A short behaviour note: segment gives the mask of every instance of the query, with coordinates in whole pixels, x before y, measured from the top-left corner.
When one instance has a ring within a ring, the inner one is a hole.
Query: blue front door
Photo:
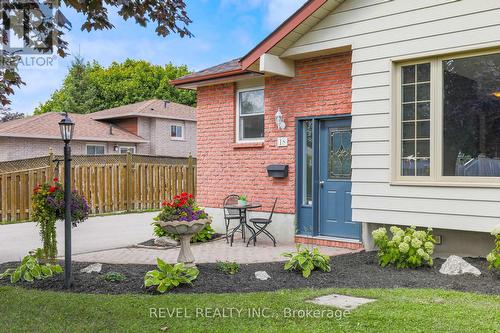
[[[351,196],[351,123],[350,119],[342,119],[340,120],[330,120],[320,121],[319,126],[319,165],[318,180],[319,186],[318,211],[319,219],[318,234],[322,236],[326,236],[353,239],[360,239],[360,224],[352,221]]]

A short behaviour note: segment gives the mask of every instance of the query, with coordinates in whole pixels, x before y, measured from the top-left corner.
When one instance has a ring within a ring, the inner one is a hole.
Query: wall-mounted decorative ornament
[[[286,124],[285,123],[284,118],[280,110],[279,108],[275,115],[275,119],[276,123],[278,129],[283,130],[286,128]]]

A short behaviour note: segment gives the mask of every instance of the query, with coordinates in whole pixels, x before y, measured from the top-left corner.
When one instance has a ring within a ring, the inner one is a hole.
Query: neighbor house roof
[[[61,139],[58,123],[62,118],[61,114],[53,112],[32,116],[26,118],[0,123],[0,137],[17,137],[47,139]],[[89,115],[75,114],[69,114],[70,118],[75,124],[75,128],[73,140],[117,142],[144,143],[148,141],[127,131],[114,126],[110,129],[110,124],[94,120]]]
[[[317,23],[326,16],[334,9],[346,0],[309,0],[300,8],[268,36],[249,52],[241,58],[237,59],[187,75],[172,81],[175,86],[193,86],[194,83],[219,79],[225,77],[234,77],[254,73],[259,70],[252,67],[259,60],[261,55],[268,52],[278,56],[308,31]]]
[[[141,117],[149,117],[170,119],[179,120],[196,121],[196,108],[185,105],[167,101],[155,99],[144,101],[117,107],[89,114],[90,117],[95,120],[104,120],[120,118]]]

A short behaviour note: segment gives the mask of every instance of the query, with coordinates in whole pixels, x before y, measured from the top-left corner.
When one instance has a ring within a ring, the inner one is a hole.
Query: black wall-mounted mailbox
[[[267,168],[268,175],[269,177],[278,178],[286,178],[288,175],[289,166],[287,165],[268,165]]]

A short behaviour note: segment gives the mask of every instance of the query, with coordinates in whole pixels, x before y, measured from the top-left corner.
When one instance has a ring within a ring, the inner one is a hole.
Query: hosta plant
[[[158,292],[163,293],[182,284],[188,284],[192,285],[192,282],[198,277],[199,271],[196,267],[187,267],[182,263],[178,263],[174,265],[167,264],[161,259],[157,258],[157,265],[158,269],[147,272],[144,279],[144,284],[146,288],[153,286],[156,286]]]
[[[330,272],[331,268],[329,263],[330,259],[329,256],[321,254],[317,248],[310,249],[306,247],[303,247],[299,244],[296,252],[289,252],[281,254],[285,257],[290,259],[285,263],[284,268],[286,270],[297,270],[301,272],[304,278],[308,278],[313,270],[318,269],[324,272]]]
[[[393,237],[389,237],[386,228],[380,228],[373,231],[372,235],[375,243],[379,249],[378,253],[379,263],[383,268],[389,265],[393,265],[399,268],[414,268],[426,265],[433,266],[433,260],[431,256],[434,250],[435,239],[432,234],[432,229],[422,230],[416,230],[416,227],[409,227],[404,230],[395,226],[391,226],[390,231]]]
[[[23,281],[32,282],[36,279],[39,280],[48,278],[54,275],[62,272],[61,266],[48,263],[44,264],[39,264],[39,259],[42,255],[42,249],[38,249],[35,251],[30,251],[29,254],[22,259],[20,266],[15,269],[7,269],[4,273],[0,274],[0,279],[5,277],[10,276],[11,283],[16,283],[19,281]]]
[[[219,262],[221,261],[217,262],[217,269],[222,272],[229,275],[233,275],[239,272],[240,268],[240,266],[238,263],[234,262]]]
[[[114,283],[122,282],[126,280],[126,276],[123,274],[118,272],[112,271],[110,271],[104,275],[104,279],[109,282],[116,282]]]
[[[499,271],[500,271],[500,225],[497,225],[491,233],[496,238],[495,241],[495,247],[489,255],[488,253],[487,260],[489,263],[489,268],[491,269],[495,269]]]

